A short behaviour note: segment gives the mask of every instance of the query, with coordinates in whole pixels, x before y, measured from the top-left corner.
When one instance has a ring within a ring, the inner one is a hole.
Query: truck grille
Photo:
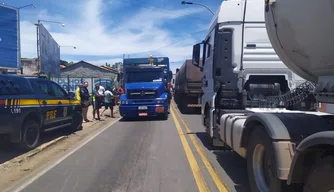
[[[143,98],[141,99],[152,98],[157,98],[157,91],[155,90],[131,90],[129,91],[128,92],[128,98],[131,99],[139,99]]]

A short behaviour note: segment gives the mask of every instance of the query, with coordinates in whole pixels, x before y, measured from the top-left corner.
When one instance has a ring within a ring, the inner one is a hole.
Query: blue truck
[[[150,116],[161,117],[167,121],[168,118],[171,96],[169,89],[172,76],[169,66],[169,57],[150,57],[148,58],[129,58],[123,60],[123,70],[125,89],[125,93],[120,96],[121,103],[119,108],[121,116],[126,119],[136,117]]]

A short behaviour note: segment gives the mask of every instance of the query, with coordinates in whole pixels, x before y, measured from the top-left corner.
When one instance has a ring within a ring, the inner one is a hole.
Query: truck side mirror
[[[178,73],[180,69],[178,67],[176,70],[176,73]]]
[[[193,47],[192,62],[193,65],[198,66],[199,66],[200,62],[200,57],[201,45],[199,42],[197,45],[196,43]]]
[[[117,77],[117,82],[121,81],[120,80],[120,74],[118,72]]]

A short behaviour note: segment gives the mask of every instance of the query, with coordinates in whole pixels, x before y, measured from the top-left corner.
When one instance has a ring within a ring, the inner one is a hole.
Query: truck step
[[[187,104],[187,107],[201,107],[201,104]]]
[[[218,147],[226,147],[226,144],[224,142],[217,138],[213,138],[212,142],[213,146]]]

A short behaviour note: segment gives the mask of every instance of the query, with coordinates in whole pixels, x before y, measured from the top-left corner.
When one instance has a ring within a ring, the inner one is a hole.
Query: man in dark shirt
[[[101,120],[100,117],[99,108],[100,110],[101,106],[104,95],[99,93],[100,86],[98,85],[96,85],[94,90],[92,92],[93,109],[93,119],[97,120]],[[98,118],[95,118],[95,113],[97,113]]]
[[[88,82],[84,82],[83,88],[82,86],[80,89],[80,95],[81,99],[82,111],[83,120],[86,122],[90,122],[90,120],[88,120],[87,115],[88,108],[90,104],[90,100],[89,99],[90,97],[89,92],[87,88],[88,86]]]

